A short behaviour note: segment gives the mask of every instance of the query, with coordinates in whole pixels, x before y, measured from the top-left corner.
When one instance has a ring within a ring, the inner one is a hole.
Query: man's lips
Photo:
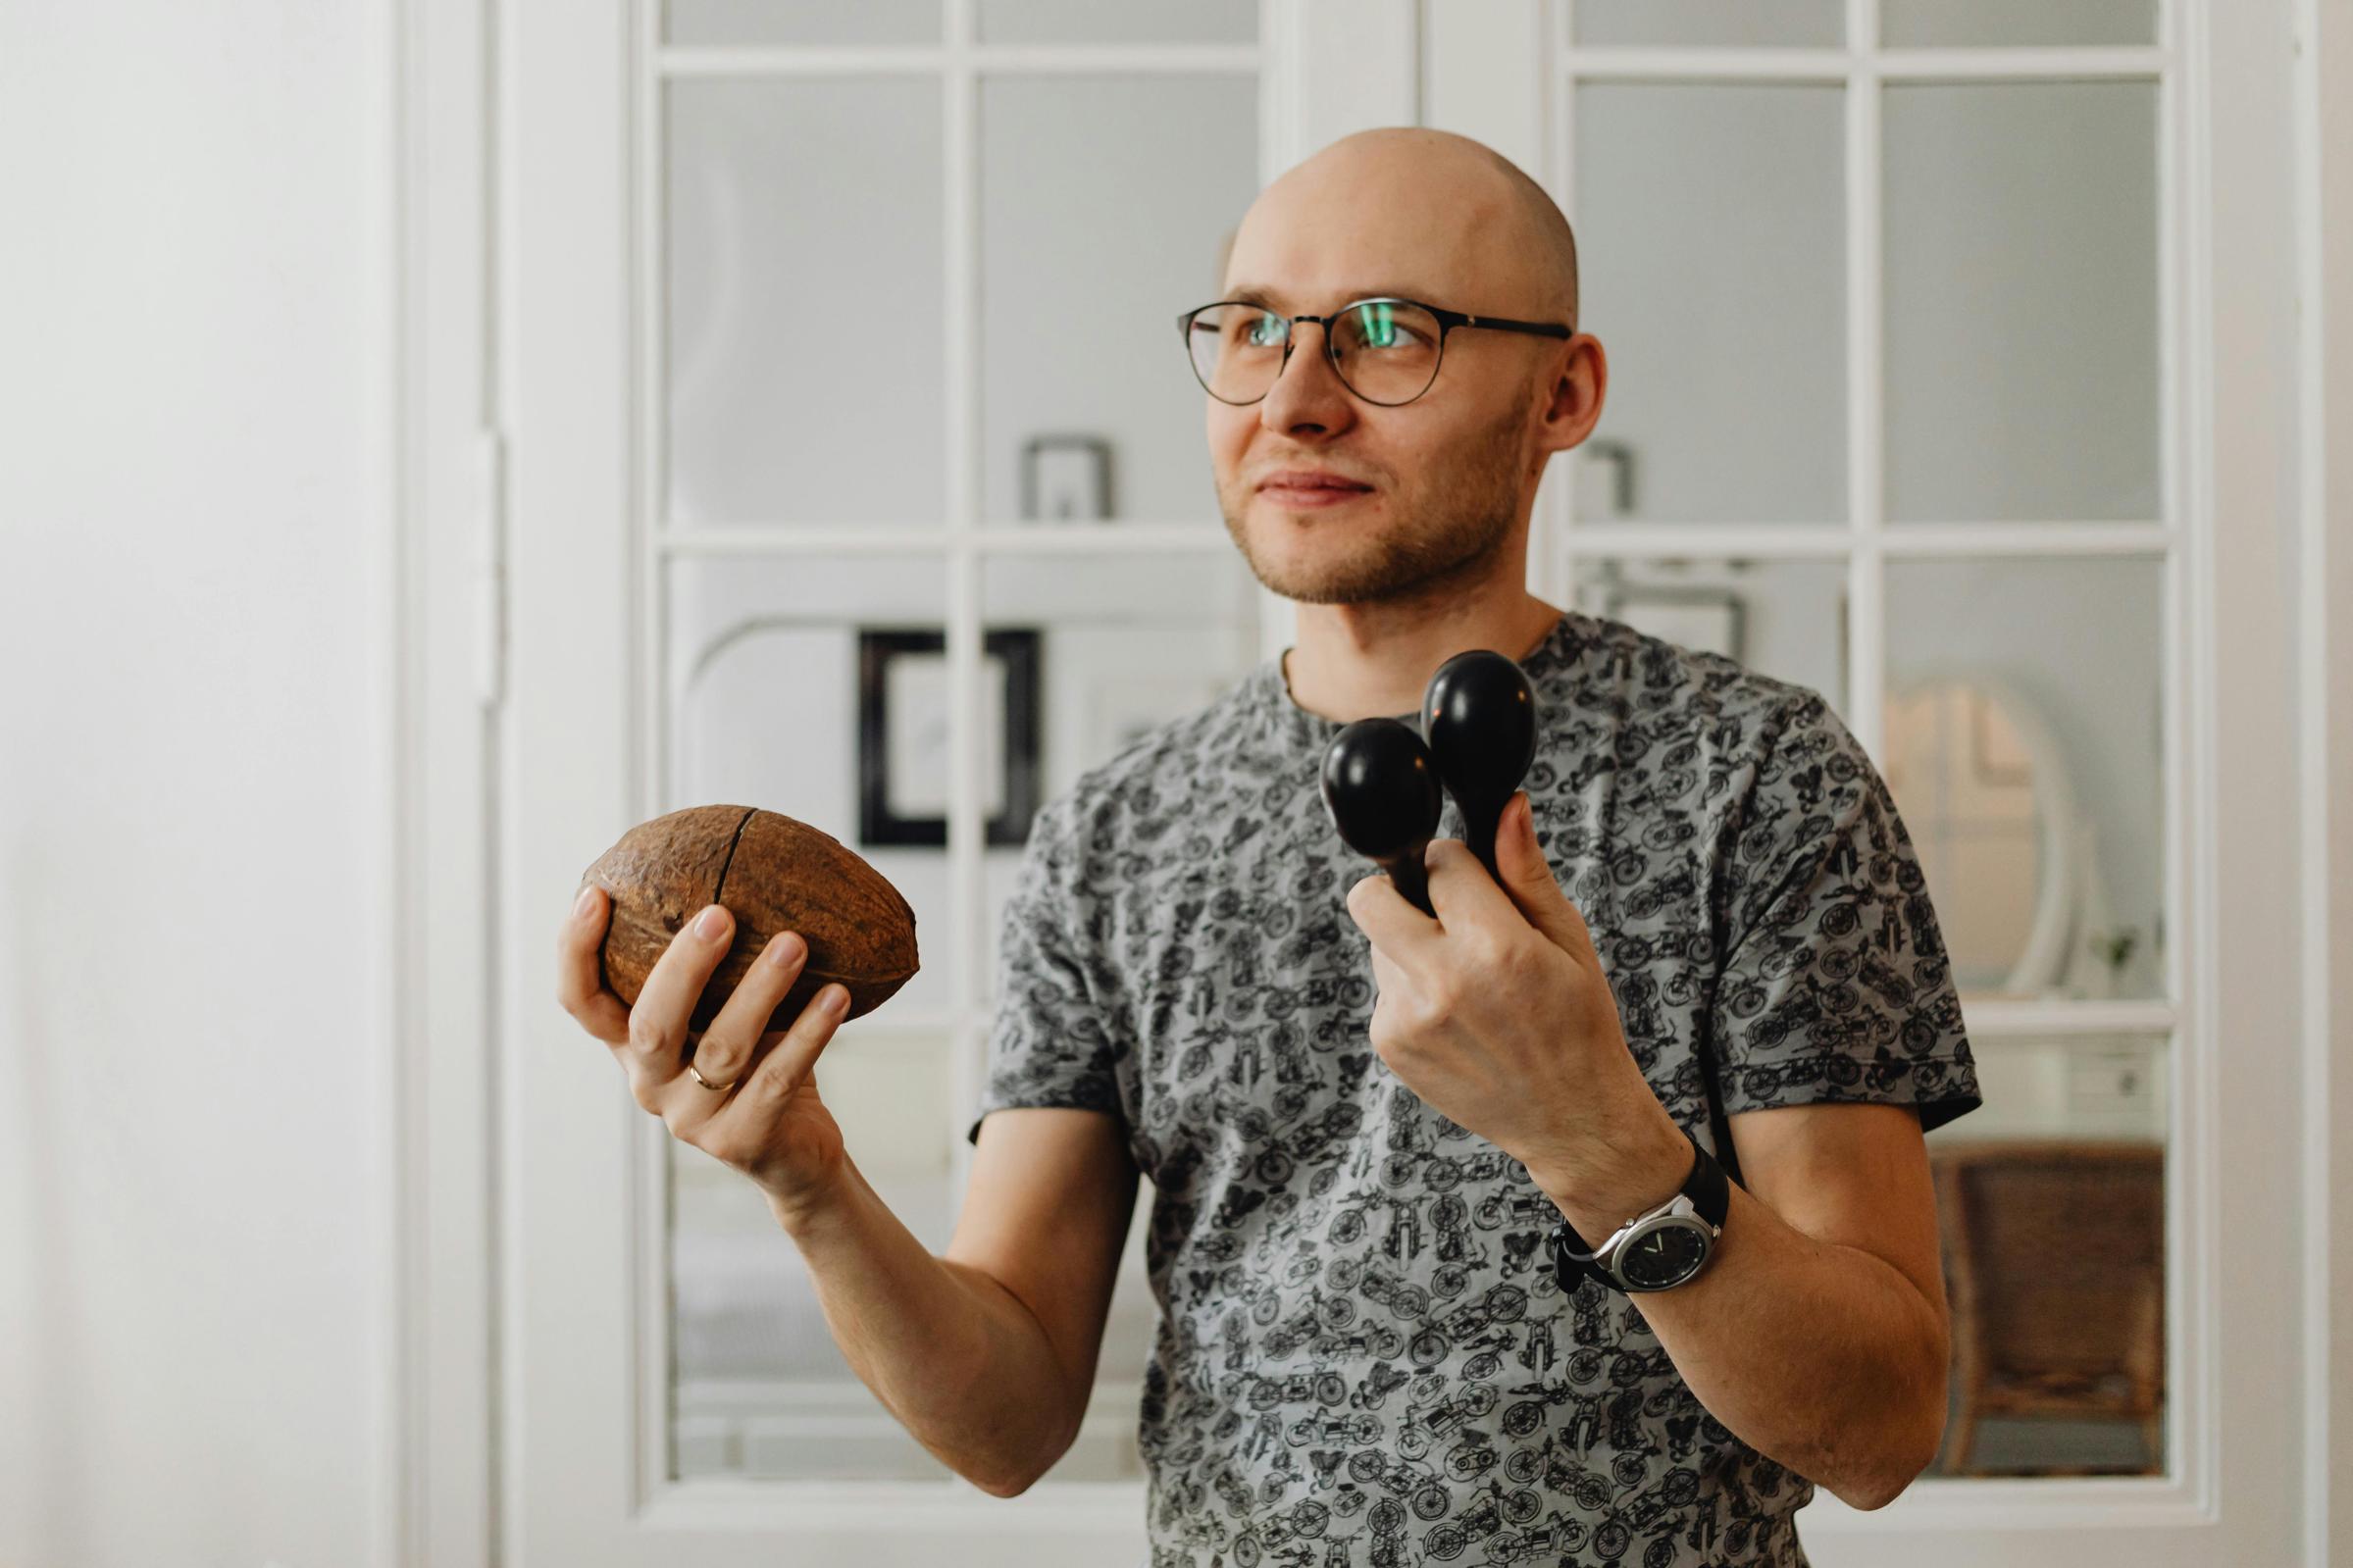
[[[1281,485],[1269,484],[1261,488],[1258,493],[1276,504],[1292,509],[1317,509],[1345,505],[1372,492],[1371,487],[1362,485]]]
[[[1361,493],[1369,490],[1371,486],[1351,481],[1270,481],[1260,486],[1261,493],[1280,495],[1332,495]]]
[[[1257,484],[1258,489],[1321,489],[1363,490],[1371,487],[1367,481],[1360,481],[1341,470],[1327,469],[1311,464],[1292,464],[1263,471]]]

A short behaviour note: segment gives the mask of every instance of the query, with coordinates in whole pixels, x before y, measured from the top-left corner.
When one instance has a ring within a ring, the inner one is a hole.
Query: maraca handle
[[[1428,890],[1426,870],[1420,848],[1408,853],[1400,855],[1384,867],[1400,893],[1426,915],[1435,916]]]
[[[1492,879],[1501,882],[1497,863],[1496,842],[1497,831],[1500,821],[1500,812],[1492,815],[1481,812],[1475,820],[1465,821],[1465,831],[1467,846],[1484,866]]]

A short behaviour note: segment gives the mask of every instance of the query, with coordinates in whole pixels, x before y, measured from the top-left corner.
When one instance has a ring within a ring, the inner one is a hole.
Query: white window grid
[[[991,978],[983,859],[982,737],[969,716],[980,712],[982,586],[986,560],[1019,553],[1078,556],[1231,551],[1225,531],[1213,523],[1059,523],[1051,530],[983,515],[978,456],[977,304],[979,84],[982,77],[1152,74],[1260,76],[1260,145],[1272,121],[1262,67],[1271,16],[1261,16],[1261,39],[1249,44],[996,45],[977,40],[977,0],[944,0],[944,41],[937,47],[678,47],[663,43],[658,0],[639,6],[637,248],[639,517],[642,541],[639,668],[643,675],[642,786],[649,800],[669,799],[668,566],[680,558],[771,555],[937,559],[946,567],[945,624],[951,750],[947,818],[951,999],[943,1007],[895,1009],[869,1032],[948,1037],[957,1080],[952,1104],[958,1117],[978,1098]],[[750,521],[699,527],[675,524],[666,515],[663,107],[669,82],[716,79],[808,79],[845,76],[937,77],[944,93],[946,503],[943,525]],[[959,1187],[970,1155],[959,1121],[950,1133]]]
[[[1530,556],[1555,572],[1545,584],[1558,599],[1574,586],[1581,558],[1722,558],[1773,561],[1843,559],[1847,562],[1849,688],[1843,719],[1872,756],[1881,755],[1885,665],[1884,585],[1888,560],[2114,556],[2161,561],[2164,634],[2166,929],[2172,935],[2160,999],[1990,999],[1969,1004],[1972,1040],[2128,1033],[2171,1036],[2178,1022],[2185,951],[2183,806],[2188,776],[2183,757],[2184,451],[2183,345],[2189,341],[2181,285],[2182,205],[2180,6],[2160,3],[2156,43],[2137,46],[1883,48],[1879,42],[1879,0],[1847,0],[1845,47],[1578,47],[1572,0],[1550,0],[1558,111],[1551,124],[1551,190],[1575,222],[1575,92],[1580,81],[1817,84],[1844,88],[1848,514],[1846,524],[1583,524],[1574,516],[1575,483],[1550,486],[1537,524],[1551,538]],[[2145,81],[2157,89],[2161,516],[2137,521],[1887,522],[1884,501],[1883,106],[1889,84],[2063,81]],[[1566,477],[1572,479],[1582,454],[1571,452]]]

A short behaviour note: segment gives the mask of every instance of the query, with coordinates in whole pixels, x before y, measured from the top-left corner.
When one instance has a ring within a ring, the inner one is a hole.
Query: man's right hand
[[[837,983],[821,987],[788,1031],[760,1033],[800,973],[807,945],[795,933],[780,934],[748,970],[708,1029],[697,1035],[689,1025],[696,1000],[732,942],[734,918],[722,905],[712,904],[679,931],[651,971],[634,1007],[624,1003],[601,980],[600,949],[611,910],[604,890],[590,885],[563,923],[558,941],[558,999],[568,1013],[614,1051],[642,1109],[663,1119],[672,1136],[752,1178],[781,1214],[804,1207],[839,1181],[845,1161],[841,1129],[819,1099],[812,1067],[842,1019],[848,992]],[[687,1071],[689,1058],[715,1089],[705,1087]]]

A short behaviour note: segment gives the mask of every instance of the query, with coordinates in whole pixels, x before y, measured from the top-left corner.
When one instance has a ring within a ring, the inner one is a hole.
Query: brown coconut
[[[585,872],[582,885],[603,887],[613,907],[601,952],[604,982],[625,1003],[634,1005],[654,965],[686,923],[709,903],[723,904],[735,918],[733,942],[696,1000],[691,1027],[705,1030],[773,936],[789,930],[807,942],[808,954],[790,991],[763,1026],[763,1031],[788,1029],[819,988],[837,982],[849,991],[848,1019],[870,1012],[897,990],[919,969],[913,911],[895,886],[862,857],[820,830],[779,813],[736,805],[707,805],[680,810],[635,826]]]

